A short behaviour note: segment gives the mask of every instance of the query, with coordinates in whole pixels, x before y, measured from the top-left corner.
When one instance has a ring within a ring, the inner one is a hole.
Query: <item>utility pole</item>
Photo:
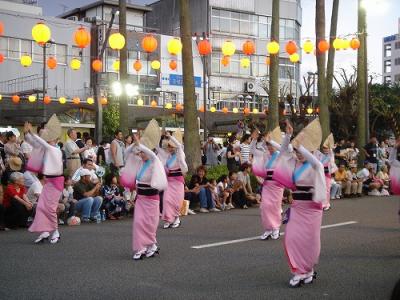
[[[279,52],[275,55],[270,55],[270,70],[269,93],[269,112],[268,129],[272,130],[279,125]],[[279,8],[280,4],[280,0],[273,0],[272,5],[272,13],[271,36],[271,41],[275,41],[279,43],[279,33],[280,27],[279,23],[280,13]]]
[[[127,82],[128,77],[127,74],[127,67],[128,41],[127,37],[126,14],[126,0],[119,0],[119,32],[124,36],[126,41],[125,46],[120,51],[120,68],[119,72],[120,78],[120,82],[124,87]],[[124,134],[128,134],[129,127],[128,112],[128,96],[124,92],[119,98],[120,125],[120,128]]]

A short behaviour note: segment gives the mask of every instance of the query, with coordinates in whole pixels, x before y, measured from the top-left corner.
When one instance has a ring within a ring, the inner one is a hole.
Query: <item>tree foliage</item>
[[[118,103],[116,103],[110,102],[103,111],[103,136],[108,138],[113,137],[115,130],[119,128],[120,124],[120,114],[119,107]]]

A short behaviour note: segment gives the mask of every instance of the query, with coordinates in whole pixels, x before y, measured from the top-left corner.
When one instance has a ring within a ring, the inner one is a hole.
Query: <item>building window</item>
[[[74,46],[72,46],[72,56],[75,58],[81,58],[82,56],[82,49],[78,47]]]
[[[259,16],[259,22],[258,27],[259,25],[258,31],[260,39],[261,38],[268,38],[270,37],[271,27],[271,17]]]
[[[391,76],[385,76],[384,79],[384,84],[390,84],[391,82]]]
[[[400,49],[400,41],[399,41],[395,43],[395,49]]]
[[[384,47],[384,55],[385,57],[389,57],[391,56],[391,52],[392,48],[391,44],[385,44]]]
[[[67,45],[57,44],[56,47],[56,53],[57,63],[62,64],[67,64]]]
[[[395,65],[400,65],[400,58],[396,58],[395,61]]]
[[[257,36],[258,32],[258,16],[250,14],[245,13],[233,12],[225,10],[213,9],[212,10],[211,27],[213,31],[223,32],[237,34]]]
[[[8,57],[11,58],[17,59],[20,58],[20,40],[18,39],[12,38],[8,38]]]
[[[391,71],[391,60],[385,60],[384,63],[384,73],[390,73]]]

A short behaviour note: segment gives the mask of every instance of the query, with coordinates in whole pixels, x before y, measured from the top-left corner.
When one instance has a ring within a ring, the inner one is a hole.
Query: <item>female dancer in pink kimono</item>
[[[260,207],[262,225],[265,232],[259,237],[264,241],[270,238],[275,240],[279,238],[280,234],[279,230],[282,221],[281,214],[283,193],[284,189],[282,185],[272,179],[276,162],[280,152],[281,146],[270,138],[270,133],[266,134],[262,139],[266,145],[263,147],[259,147],[257,142],[258,136],[258,130],[252,133],[252,141],[250,150],[253,156],[252,170],[255,175],[264,178],[262,190],[262,199]]]
[[[145,257],[152,257],[160,252],[157,245],[156,234],[159,221],[159,205],[160,203],[159,192],[166,189],[167,185],[167,180],[163,165],[155,153],[136,139],[135,143],[128,147],[125,152],[127,159],[126,167],[121,172],[121,177],[125,187],[130,185],[126,181],[132,181],[135,183],[137,194],[134,213],[133,224],[132,249],[134,254],[133,257],[134,260],[139,260]]]
[[[391,150],[389,157],[390,169],[390,177],[391,183],[390,181],[391,190],[394,195],[400,195],[400,137],[398,137],[395,144]]]
[[[64,187],[62,152],[58,149],[56,144],[58,135],[54,135],[54,127],[58,124],[53,124],[52,120],[55,116],[54,114],[44,129],[40,131],[41,137],[32,133],[32,125],[29,123],[25,123],[24,131],[26,141],[31,144],[34,148],[38,148],[43,151],[36,153],[43,153],[42,157],[37,156],[30,158],[42,162],[41,171],[45,177],[45,183],[39,198],[35,216],[33,223],[29,228],[29,232],[36,232],[40,234],[34,242],[39,243],[50,237],[50,243],[54,244],[58,242],[60,238],[60,234],[58,230],[57,211],[58,204]],[[61,132],[61,128],[58,130]]]
[[[181,221],[179,217],[181,205],[184,198],[184,175],[188,170],[182,144],[173,136],[168,133],[166,135],[167,139],[165,140],[164,147],[158,149],[158,156],[163,164],[164,166],[168,181],[168,186],[163,195],[163,207],[162,218],[164,222],[163,229],[172,228],[180,227]]]
[[[307,137],[301,132],[297,138],[292,142],[295,151],[295,155],[288,152],[286,147],[282,147],[280,156],[274,172],[274,179],[289,188],[293,189],[293,202],[291,206],[289,220],[287,224],[285,232],[284,245],[286,253],[293,276],[289,283],[291,287],[297,287],[304,283],[309,284],[316,278],[314,268],[318,261],[320,252],[320,232],[322,220],[322,208],[323,204],[326,200],[326,185],[323,165],[301,144]],[[287,123],[286,135],[282,144],[287,145],[294,129]]]

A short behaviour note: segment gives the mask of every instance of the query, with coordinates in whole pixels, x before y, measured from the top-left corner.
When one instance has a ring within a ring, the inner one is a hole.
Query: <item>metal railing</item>
[[[21,77],[0,82],[0,92],[4,94],[13,94],[17,93],[21,94],[28,93],[34,91],[42,90],[43,80],[43,75],[39,74],[35,74],[33,75],[32,75]]]

